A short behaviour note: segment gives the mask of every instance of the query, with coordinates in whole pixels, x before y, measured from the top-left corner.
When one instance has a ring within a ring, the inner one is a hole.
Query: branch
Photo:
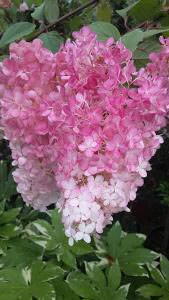
[[[72,16],[73,16],[79,13],[85,9],[92,5],[96,5],[98,4],[100,0],[90,0],[90,1],[83,5],[82,5],[76,9],[66,14],[60,18],[55,22],[48,25],[43,29],[36,33],[35,34],[33,37],[34,38],[41,34],[52,27],[65,20]]]

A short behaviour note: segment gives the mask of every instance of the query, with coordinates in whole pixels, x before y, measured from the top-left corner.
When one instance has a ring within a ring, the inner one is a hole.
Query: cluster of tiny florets
[[[35,40],[30,43],[23,41],[17,44],[13,43],[10,47],[10,58],[4,61],[0,67],[1,121],[6,137],[10,142],[10,147],[12,151],[13,164],[16,168],[13,174],[18,190],[27,204],[39,210],[45,210],[53,202],[61,212],[66,234],[69,238],[69,243],[83,239],[88,243],[91,239],[91,235],[100,234],[105,226],[111,223],[113,214],[122,211],[128,211],[128,203],[136,198],[137,188],[143,184],[143,180],[150,168],[149,161],[164,140],[156,132],[166,124],[166,116],[169,107],[168,82],[169,41],[163,41],[163,49],[160,53],[151,55],[152,62],[145,68],[137,72],[134,66],[131,52],[120,42],[114,42],[112,38],[104,42],[98,42],[96,36],[88,27],[84,27],[80,32],[73,34],[74,41],[68,40],[55,55],[43,47],[40,40]]]

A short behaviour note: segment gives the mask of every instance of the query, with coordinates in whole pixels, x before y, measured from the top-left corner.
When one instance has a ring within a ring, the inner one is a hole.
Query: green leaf
[[[3,47],[14,41],[18,40],[33,32],[35,28],[35,25],[31,23],[27,22],[21,22],[10,25],[8,28],[4,33],[1,39],[0,40],[0,47]]]
[[[15,268],[11,268],[13,269],[8,269],[0,270],[0,289],[1,299],[4,300],[8,300],[8,299],[12,300],[16,300],[19,298],[19,296],[21,300],[23,300],[23,297],[21,297],[20,296],[24,294],[24,290],[27,290],[27,287],[26,282],[24,276],[22,276],[23,273],[19,270]],[[25,298],[28,299],[32,299],[30,298]]]
[[[61,231],[62,233],[63,229],[63,225],[61,220],[61,216],[57,209],[53,209],[48,211],[48,215],[50,216],[52,224],[54,228],[58,228],[59,226],[59,231]]]
[[[44,20],[45,15],[44,14],[44,4],[43,2],[40,6],[36,7],[33,13],[31,14],[32,18],[34,18],[36,20]]]
[[[128,13],[136,4],[140,2],[140,0],[139,0],[134,3],[130,5],[125,8],[120,10],[116,10],[116,11],[119,15],[125,19],[126,18]]]
[[[51,218],[52,224],[51,224],[44,220],[38,220],[30,224],[27,229],[28,235],[30,232],[30,235],[31,239],[36,241],[36,234],[39,232],[41,234],[42,240],[48,240],[48,244],[46,245],[46,249],[50,250],[54,249],[60,245],[67,247],[68,247],[68,240],[65,234],[63,225],[61,221],[61,218],[57,210],[51,210],[53,211],[48,211],[48,214]],[[40,235],[37,236],[38,240],[39,240]]]
[[[163,291],[162,288],[159,287],[159,286],[152,284],[146,284],[144,285],[138,289],[137,288],[137,292],[141,295],[145,297],[161,296],[163,295]]]
[[[121,268],[124,273],[129,276],[142,276],[149,277],[148,274],[148,273],[144,267],[139,264],[136,264],[132,263],[132,260],[131,262],[124,264],[121,265]]]
[[[45,0],[45,7],[44,12],[45,10],[45,16],[48,22],[50,23],[54,23],[58,19],[59,15],[59,11],[58,0]]]
[[[64,270],[62,269],[58,266],[53,265],[49,263],[46,264],[40,261],[36,261],[38,262],[34,262],[31,269],[31,280],[32,282],[36,282],[37,280],[41,282],[47,282],[56,278],[62,277],[64,274]]]
[[[0,271],[0,291],[2,300],[16,300],[20,299],[21,300],[30,300],[34,297],[40,300],[51,300],[56,298],[54,287],[50,283],[50,281],[58,277],[62,277],[64,273],[63,270],[56,266],[56,267],[52,265],[41,262],[36,262],[32,265],[31,269],[27,268],[23,269],[17,268],[5,269]]]
[[[144,39],[144,35],[143,31],[139,29],[136,29],[132,31],[127,33],[121,37],[121,40],[126,47],[132,51],[135,51],[137,47],[138,44]]]
[[[57,300],[80,300],[80,298],[73,292],[65,281],[59,279],[55,279],[54,281],[54,285],[57,297]]]
[[[124,285],[119,288],[118,291],[116,291],[113,295],[113,300],[126,300],[126,296],[127,297],[130,284],[126,284],[128,285]]]
[[[3,198],[6,199],[10,199],[10,197],[17,194],[16,188],[16,184],[15,184],[11,171],[8,176],[8,179],[4,182],[3,193]]]
[[[89,263],[85,263],[85,266],[86,272],[90,279],[95,283],[96,283],[96,287],[98,285],[100,287],[105,287],[106,285],[106,279],[104,274],[102,270],[93,262]]]
[[[136,249],[132,252],[122,256],[121,258],[120,256],[120,261],[123,265],[123,263],[127,263],[132,262],[132,264],[142,264],[151,263],[160,256],[159,255],[159,254],[152,251],[148,249],[141,248],[137,248],[139,249]]]
[[[128,11],[128,15],[134,18],[135,19],[137,23],[143,22],[149,20],[151,20],[156,17],[160,15],[161,5],[159,0],[140,0]]]
[[[0,239],[0,253],[1,255],[5,255],[7,251],[8,243],[8,242],[9,241],[5,240]]]
[[[89,279],[85,274],[78,272],[73,272],[68,275],[67,280],[66,280],[69,286],[78,296],[95,300],[97,299],[98,295],[96,291],[92,285],[91,286],[91,282]]]
[[[96,17],[97,21],[111,22],[112,10],[110,5],[108,1],[102,0],[97,7],[96,13]]]
[[[99,258],[101,257],[105,257],[106,253],[107,255],[107,249],[105,248],[108,248],[106,244],[108,244],[104,241],[106,241],[106,239],[104,236],[102,240],[101,240],[97,238],[94,238],[96,248],[95,252],[96,254]]]
[[[6,17],[5,10],[1,8],[0,9],[0,32],[4,32],[6,30],[9,25],[7,22]]]
[[[43,220],[38,220],[34,222],[33,222],[27,226],[26,230],[25,230],[31,240],[42,247],[47,250],[54,250],[58,245],[57,241],[55,238],[55,233],[51,225],[47,221]]]
[[[66,243],[67,245],[67,239],[65,235],[64,227],[62,221],[61,216],[57,209],[52,209],[54,210],[48,211],[48,213],[51,218],[52,225],[55,231],[55,235],[57,240],[58,240],[58,242]]]
[[[165,286],[166,281],[163,276],[161,272],[157,268],[151,267],[149,267],[150,272],[152,277],[156,283],[163,286],[164,284]]]
[[[51,299],[55,299],[55,292],[54,287],[50,284],[48,282],[56,278],[62,277],[64,273],[64,272],[60,267],[51,265],[49,263],[47,264],[44,263],[39,261],[40,262],[36,262],[32,265],[31,272],[31,276],[30,289],[32,296],[36,297],[37,298],[49,300]]]
[[[118,40],[120,38],[120,34],[117,28],[113,25],[111,23],[103,22],[99,21],[101,22],[95,22],[91,24],[90,25],[91,30],[97,34],[98,40],[106,40],[111,37],[112,37],[116,40]]]
[[[119,253],[118,254],[120,242],[122,231],[121,226],[119,222],[116,222],[109,231],[107,235],[106,240],[108,244],[108,250],[111,255],[112,256],[114,257],[112,258],[117,258]]]
[[[0,225],[9,223],[10,222],[15,221],[17,216],[18,216],[19,212],[20,212],[21,208],[15,208],[11,209],[7,211],[4,212],[0,217]]]
[[[69,266],[73,268],[76,268],[76,259],[74,255],[67,249],[64,249],[63,247],[63,252],[60,256],[63,262]]]
[[[3,225],[0,226],[0,236],[6,239],[9,239],[15,237],[20,234],[21,230],[21,227],[14,224],[4,224],[6,225],[1,226]]]
[[[5,13],[4,9],[0,7],[0,17],[5,17]]]
[[[144,38],[152,37],[152,36],[165,32],[169,31],[169,28],[163,28],[159,29],[156,29],[148,30],[144,32]]]
[[[31,241],[45,249],[50,250],[55,249],[56,245],[52,245],[53,246],[52,249],[51,248],[51,242],[50,244],[51,238],[47,237],[49,236],[44,235],[40,235],[36,234],[33,230],[30,229],[30,226],[33,224],[31,224],[25,229],[25,233],[27,233],[28,237]]]
[[[15,239],[17,240],[13,240],[9,243],[8,244],[8,249],[5,256],[1,258],[0,262],[6,265],[7,266],[29,266],[31,263],[39,258],[41,258],[42,254],[42,248],[41,248],[35,244],[34,245],[31,241],[24,239]]]
[[[139,44],[139,49],[136,49],[134,53],[134,59],[139,60],[143,60],[148,59],[150,53],[155,52],[160,50],[161,48],[160,43],[153,39],[147,39],[145,40]]]
[[[118,261],[117,261],[109,268],[108,279],[108,285],[114,290],[115,290],[120,286],[121,278],[121,273]]]
[[[52,232],[52,227],[47,221],[43,220],[38,220],[32,223],[32,224],[41,234],[49,237],[49,239]]]
[[[13,23],[17,22],[17,8],[15,6],[11,6],[11,7],[7,9],[7,14],[8,16],[12,22]]]
[[[167,280],[169,283],[169,261],[166,257],[162,256],[161,256],[160,260],[160,264],[161,270],[164,276]]]
[[[42,299],[47,300],[56,299],[55,289],[54,289],[53,285],[47,282],[36,282],[35,284],[31,283],[33,284],[29,287],[28,292],[25,292],[25,293],[24,297],[28,294],[26,293],[28,293],[32,295],[35,298],[29,298],[32,299]],[[25,298],[21,298],[23,299],[21,300],[25,300]]]
[[[55,31],[51,31],[51,32],[41,34],[38,38],[40,38],[43,42],[44,47],[45,47],[50,50],[54,53],[58,51],[61,45],[61,43],[62,45],[64,41],[63,39],[59,34],[59,33]]]
[[[13,281],[17,284],[24,284],[26,283],[25,279],[26,278],[22,276],[22,272],[19,271],[23,269],[15,268],[4,268],[6,269],[1,269],[0,272],[0,281],[7,281],[11,282]],[[16,275],[17,273],[17,277]]]
[[[87,242],[81,241],[76,242],[71,248],[71,251],[76,255],[83,255],[88,254],[93,252],[94,250],[91,245],[86,243]]]
[[[143,245],[144,242],[146,238],[146,236],[141,234],[139,234],[129,233],[125,235],[121,240],[121,244],[120,251],[121,253],[125,253],[129,251],[131,251]]]
[[[80,31],[80,29],[83,25],[83,20],[80,16],[77,16],[70,18],[69,24],[71,32],[72,31],[73,33],[73,31],[77,31],[79,29]]]
[[[143,41],[143,39],[154,36],[155,35],[163,32],[168,31],[168,29],[150,30],[148,30],[144,32],[142,30],[138,29],[135,30],[127,33],[121,37],[121,41],[125,44],[126,47],[133,51],[135,51],[139,43]],[[148,41],[146,41],[141,44],[140,45],[140,49],[136,51],[135,57],[137,60],[137,55],[138,57],[140,52],[143,57],[140,59],[144,59],[147,58],[147,54],[145,55],[144,49],[144,45],[149,48],[149,42],[151,47],[151,40]],[[158,43],[158,48],[160,48],[160,44],[155,41],[152,42],[152,43],[157,45]]]

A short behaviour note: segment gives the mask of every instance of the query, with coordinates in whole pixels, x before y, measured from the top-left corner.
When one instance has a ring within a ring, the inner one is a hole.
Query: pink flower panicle
[[[12,151],[13,164],[17,167],[13,174],[18,189],[27,205],[32,205],[35,209],[44,210],[51,204],[55,203],[57,208],[62,212],[62,218],[70,244],[82,239],[89,243],[92,235],[102,234],[104,227],[112,222],[112,215],[123,210],[129,211],[127,204],[136,198],[137,188],[143,184],[143,180],[150,168],[149,161],[164,140],[156,132],[166,124],[166,116],[169,107],[168,86],[168,72],[166,66],[168,64],[169,40],[163,41],[163,50],[157,54],[151,54],[151,63],[137,73],[134,66],[131,52],[120,42],[116,42],[112,39],[102,42],[97,41],[96,35],[86,26],[80,31],[73,34],[74,41],[68,40],[57,53],[53,54],[43,47],[40,40],[35,40],[30,43],[22,41],[17,44],[13,43],[10,47],[10,57],[1,64],[0,76],[1,112],[1,121],[6,137],[10,142],[10,147]]]

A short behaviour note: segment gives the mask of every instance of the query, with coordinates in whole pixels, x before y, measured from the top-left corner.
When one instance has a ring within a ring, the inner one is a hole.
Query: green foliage
[[[153,291],[163,291],[162,295],[165,295],[167,291],[166,287],[169,279],[169,263],[165,257],[161,257],[160,269],[157,268],[159,255],[156,253],[143,247],[145,236],[140,234],[129,233],[125,233],[117,221],[103,238],[94,242],[90,245],[83,242],[78,242],[73,247],[69,247],[59,215],[56,210],[51,210],[46,214],[39,214],[34,221],[24,221],[22,209],[18,207],[10,209],[6,203],[1,212],[0,243],[0,291],[2,300],[12,300],[27,299],[48,300],[52,299],[67,300],[80,300],[80,298],[91,300],[111,299],[122,300],[129,299],[130,290],[134,290],[135,296],[138,293],[143,296]],[[139,288],[133,288],[133,283],[137,278],[147,278],[146,286],[143,285]],[[7,231],[6,226],[9,227]]]
[[[75,246],[71,247],[68,246],[68,240],[64,233],[64,229],[61,223],[60,217],[55,209],[49,213],[51,219],[51,223],[44,220],[37,220],[31,223],[26,227],[25,231],[27,234],[29,239],[36,244],[40,246],[45,250],[50,252],[57,257],[58,261],[61,261],[68,266],[74,268],[76,267],[76,262],[75,255],[84,255],[89,253],[93,251],[92,247],[81,242],[77,243]]]
[[[68,284],[73,291],[80,296],[88,299],[95,300],[104,299],[104,298],[108,300],[115,299],[122,299],[120,300],[126,299],[128,293],[129,285],[121,285],[120,287],[121,279],[121,275],[120,270],[117,264],[114,264],[114,268],[113,266],[109,271],[107,277],[105,274],[99,267],[92,263],[88,263],[90,264],[86,264],[86,275],[80,272],[72,272],[67,278],[67,280]],[[117,281],[117,277],[118,279],[120,281]]]
[[[13,178],[11,174],[12,173],[8,173],[8,169],[7,164],[5,161],[0,161],[0,200],[5,200],[10,199],[11,196],[15,194],[16,194],[16,190],[14,180],[13,182]]]
[[[121,40],[125,46],[129,49],[134,52],[138,47],[139,43],[143,41],[143,40],[151,37],[164,32],[168,31],[168,28],[164,29],[155,30],[157,29],[150,30],[144,31],[143,31],[140,29],[136,29],[127,33],[126,34],[122,36]],[[148,45],[151,45],[150,39],[148,42]],[[147,59],[147,56],[146,57]]]
[[[120,38],[120,34],[118,30],[115,26],[111,24],[106,22],[101,22],[95,22],[90,25],[91,29],[96,33],[99,40],[106,40],[111,37],[112,37],[116,40],[118,40]]]
[[[63,279],[58,279],[54,281],[54,286],[57,297],[56,299],[59,300],[80,300],[79,296],[77,296],[69,286],[66,281],[63,281]]]
[[[148,57],[151,52],[155,52],[160,50],[160,48],[161,48],[159,43],[153,38],[152,39],[148,39],[144,40],[141,44],[140,42],[139,49],[135,49],[137,50],[134,52],[134,56],[135,60],[141,60],[148,59]]]
[[[42,33],[39,37],[43,42],[44,47],[45,47],[50,50],[54,53],[58,51],[61,45],[64,41],[62,37],[55,31],[51,31],[47,33]]]
[[[49,23],[53,23],[58,19],[59,15],[59,11],[58,0],[45,0],[44,5],[44,10],[45,16],[47,20]]]
[[[136,6],[136,4],[140,2],[140,0],[139,0],[137,1],[136,1],[130,5],[125,8],[118,10],[115,11],[119,14],[119,15],[125,19],[128,15],[128,14],[132,9],[132,8]]]
[[[133,18],[137,23],[140,22],[153,19],[153,18],[158,16],[160,12],[161,4],[159,0],[139,0],[137,1],[136,1],[127,7],[123,9],[119,10],[117,10],[117,13],[124,18],[128,17],[129,16]]]
[[[96,242],[97,252],[98,257],[107,257],[107,263],[104,264],[108,264],[117,260],[118,260],[121,269],[126,275],[133,276],[148,276],[147,268],[145,266],[146,262],[152,264],[154,260],[156,260],[159,256],[159,254],[144,248],[143,244],[145,240],[145,236],[140,234],[135,234],[131,233],[126,235],[122,230],[120,224],[117,222],[110,230],[107,235],[104,239],[104,243]]]
[[[45,19],[45,14],[44,10],[45,6],[43,2],[40,6],[36,7],[32,14],[31,15],[33,19],[37,20],[41,20],[41,21]]]
[[[161,4],[159,0],[139,0],[128,12],[129,16],[133,17],[136,21],[138,23],[145,21],[150,20],[158,16],[160,13]]]
[[[160,270],[152,266],[149,266],[149,270],[152,278],[154,281],[154,283],[152,284],[146,284],[140,287],[137,291],[138,293],[146,298],[150,299],[150,297],[153,297],[162,296],[158,299],[165,300],[169,299],[169,261],[163,256],[161,256],[160,263]]]
[[[111,19],[113,12],[111,9],[110,5],[108,1],[103,0],[101,1],[100,2],[97,7],[96,13],[96,17],[97,21],[99,21],[110,22],[111,20]]]
[[[37,299],[41,299],[48,300],[55,299],[55,291],[54,287],[51,283],[52,280],[59,277],[62,277],[64,273],[60,267],[48,264],[38,261],[32,264],[31,268],[25,267],[27,268],[8,268],[0,271],[0,292],[2,300],[19,300],[17,299],[26,300],[30,300],[33,296]]]
[[[163,33],[169,34],[169,21],[167,11],[167,5],[166,1],[154,0],[122,1],[100,0],[98,4],[94,7],[90,7],[80,11],[80,15],[73,13],[69,19],[65,18],[57,27],[48,26],[55,23],[61,17],[67,13],[76,10],[80,4],[84,4],[87,2],[74,0],[70,1],[66,0],[62,2],[57,0],[26,0],[30,10],[24,13],[17,11],[22,1],[14,1],[13,7],[5,10],[1,9],[0,12],[2,22],[0,22],[0,30],[3,34],[0,40],[0,48],[4,48],[1,54],[0,61],[6,54],[6,47],[12,42],[24,38],[31,40],[35,37],[42,39],[44,46],[53,52],[57,52],[65,37],[70,37],[71,31],[77,30],[84,24],[89,24],[93,31],[97,33],[98,39],[103,40],[112,37],[116,40],[121,39],[124,44],[131,50],[136,52],[135,55],[136,65],[139,67],[143,65],[150,49],[154,49],[154,44],[157,49],[159,44],[155,38],[153,41],[153,47],[151,37]],[[120,17],[125,18],[125,24],[122,26]],[[139,28],[138,23],[143,23],[142,28]],[[158,19],[158,27],[156,30],[156,19]],[[140,46],[144,43],[146,50]],[[130,31],[126,24],[129,23]],[[47,25],[49,29],[45,30]],[[117,14],[120,16],[117,19]]]
[[[120,267],[118,261],[116,261],[110,268],[108,272],[108,281],[110,288],[111,286],[113,290],[115,290],[120,286],[121,280],[121,274]]]
[[[142,41],[144,37],[144,33],[140,29],[136,29],[133,31],[129,32],[122,36],[121,40],[127,48],[128,48],[133,51],[135,51],[137,48],[138,44]]]
[[[27,22],[21,22],[14,24],[9,27],[5,32],[0,40],[0,47],[3,47],[14,41],[18,40],[33,32],[35,28],[35,25],[31,23]]]

